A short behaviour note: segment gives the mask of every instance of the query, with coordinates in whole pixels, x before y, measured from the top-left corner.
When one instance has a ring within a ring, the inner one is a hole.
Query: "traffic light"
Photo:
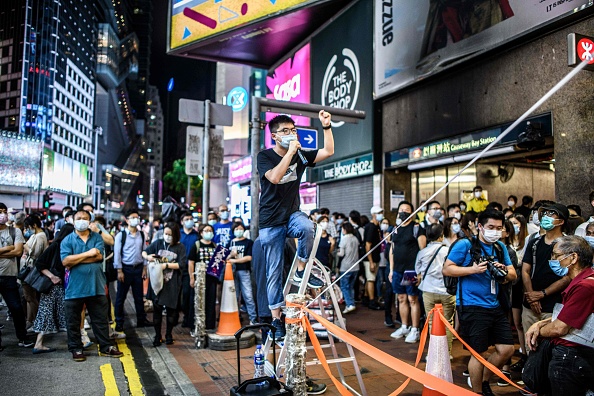
[[[44,195],[43,207],[46,209],[48,209],[55,204],[52,200],[51,202],[51,200],[53,196],[53,192],[47,191],[46,191]]]

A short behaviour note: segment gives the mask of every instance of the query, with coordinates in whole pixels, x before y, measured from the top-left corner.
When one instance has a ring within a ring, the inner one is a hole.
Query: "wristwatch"
[[[169,269],[169,263],[166,263],[166,269]]]
[[[546,289],[542,289],[541,291],[545,297],[547,296]]]

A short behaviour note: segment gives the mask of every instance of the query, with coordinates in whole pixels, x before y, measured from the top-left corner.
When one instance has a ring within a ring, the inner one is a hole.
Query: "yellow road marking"
[[[105,364],[99,367],[102,375],[103,382],[105,386],[105,396],[120,396],[111,364]]]

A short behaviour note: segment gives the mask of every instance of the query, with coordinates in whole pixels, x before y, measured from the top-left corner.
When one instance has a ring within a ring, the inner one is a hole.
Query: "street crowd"
[[[404,200],[398,204],[395,223],[386,218],[382,207],[372,206],[369,215],[352,210],[348,215],[323,208],[310,211],[308,220],[323,230],[315,258],[338,277],[344,314],[355,315],[359,309],[384,310],[386,325],[396,342],[418,343],[425,316],[437,302],[443,305],[444,313],[463,339],[476,351],[510,377],[512,371],[523,372],[525,391],[556,395],[583,394],[594,387],[594,336],[594,272],[592,267],[594,240],[594,216],[584,220],[580,207],[524,197],[520,201],[512,194],[505,206],[485,199],[480,186],[475,187],[472,200],[442,206],[438,201],[421,202],[421,210],[413,217],[414,205]],[[174,343],[172,329],[179,324],[194,329],[195,263],[208,262],[219,245],[230,249],[229,261],[233,266],[238,301],[249,322],[274,321],[266,290],[258,290],[258,276],[251,269],[266,268],[260,238],[254,242],[249,237],[249,228],[224,205],[209,213],[204,224],[197,224],[189,211],[151,224],[141,219],[137,210],[131,208],[120,221],[106,222],[90,204],[64,208],[61,219],[55,222],[10,209],[0,202],[0,293],[18,337],[18,347],[31,347],[34,354],[52,353],[61,347],[44,345],[47,335],[67,331],[68,349],[75,361],[85,361],[85,352],[93,343],[86,331],[91,328],[101,356],[122,357],[113,340],[125,337],[124,300],[132,288],[137,327],[155,327],[154,346]],[[221,279],[207,274],[205,290],[206,331],[216,330]],[[491,372],[472,356],[465,374],[472,389],[487,396],[493,394],[490,386]],[[286,239],[284,271],[298,250],[294,238]],[[307,286],[320,290],[326,283],[312,275]],[[109,294],[109,283],[117,282],[115,297]],[[145,312],[153,310],[153,322],[149,321]],[[450,351],[453,336],[447,331]],[[594,191],[588,198],[594,207]],[[521,348],[514,350],[516,338]]]

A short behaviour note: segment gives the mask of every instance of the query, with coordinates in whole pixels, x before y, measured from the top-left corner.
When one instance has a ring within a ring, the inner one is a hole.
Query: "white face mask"
[[[326,221],[324,221],[320,223],[319,224],[322,229],[323,230],[327,230],[328,226],[328,222]]]
[[[315,216],[314,216],[316,221],[317,221],[321,218],[321,214],[315,214]]]
[[[385,232],[386,231],[389,229],[389,225],[384,223],[380,224],[380,229]]]
[[[535,212],[532,217],[532,223],[537,226],[540,226],[540,220],[538,214],[538,212]]]
[[[215,220],[208,220],[208,221],[207,223],[212,226],[213,226],[218,222]]]
[[[462,219],[461,218],[461,213],[459,212],[455,212],[457,213],[454,213],[453,217],[457,219],[458,220]]]
[[[454,234],[456,234],[460,232],[461,231],[461,227],[460,224],[452,224],[451,229]]]
[[[465,211],[466,210],[466,206],[462,205],[460,206],[461,210],[461,211]]]
[[[513,207],[515,204],[515,202],[511,200],[509,202],[508,200],[508,205],[509,207]]]
[[[164,235],[163,238],[165,242],[165,243],[170,244],[172,241],[173,237],[170,235]]]
[[[501,237],[502,235],[502,231],[494,230],[489,230],[482,228],[483,236],[484,240],[489,243],[494,243],[498,241]]]
[[[298,140],[298,138],[296,134],[292,134],[285,136],[281,136],[281,141],[279,142],[280,146],[286,149],[288,149],[291,141]]]
[[[473,193],[475,194],[474,195],[477,199],[481,197],[482,193],[481,191],[477,191]]]
[[[382,213],[378,213],[380,214],[376,214],[376,220],[380,222],[383,220],[384,216]]]
[[[403,221],[401,218],[397,218],[396,223],[397,226],[401,225]]]
[[[88,229],[89,225],[89,222],[90,221],[81,219],[82,220],[75,220],[74,223],[75,229],[80,232],[86,231]]]
[[[131,218],[130,220],[129,218],[128,224],[132,227],[137,227],[139,223],[139,218]]]

